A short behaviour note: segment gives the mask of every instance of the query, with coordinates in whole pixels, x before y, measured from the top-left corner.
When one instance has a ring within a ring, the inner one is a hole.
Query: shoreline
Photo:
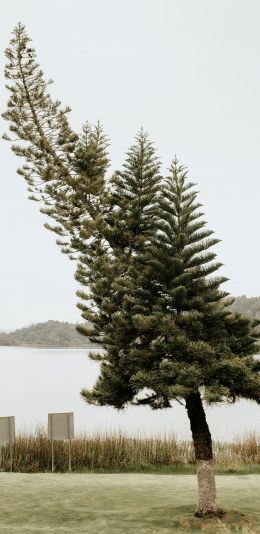
[[[75,345],[75,346],[66,345],[64,346],[58,345],[60,346],[52,345],[33,345],[22,344],[18,345],[0,345],[0,348],[33,348],[37,349],[41,348],[46,349],[83,349],[81,350],[90,349],[101,349],[103,348],[98,345],[94,345],[80,346]]]

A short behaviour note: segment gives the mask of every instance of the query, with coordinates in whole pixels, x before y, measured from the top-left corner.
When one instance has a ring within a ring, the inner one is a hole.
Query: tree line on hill
[[[241,314],[253,320],[255,319],[260,320],[260,297],[247,297],[243,295],[236,298],[234,302],[230,307],[233,312],[236,312]]]
[[[0,346],[29,346],[60,347],[87,347],[93,345],[86,336],[82,336],[76,329],[76,325],[71,323],[51,320],[46,322],[35,324],[7,333],[0,333]]]

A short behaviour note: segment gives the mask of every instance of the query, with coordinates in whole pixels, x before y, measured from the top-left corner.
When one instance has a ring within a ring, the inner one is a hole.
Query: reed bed
[[[103,435],[97,434],[92,436],[78,435],[71,444],[72,470],[77,472],[86,471],[138,471],[182,469],[195,465],[195,460],[192,442],[188,441],[180,441],[173,437],[129,437],[122,434],[113,435],[109,434]],[[13,454],[13,470],[17,472],[46,472],[51,470],[51,444],[44,429],[37,429],[34,434],[20,434],[16,439]],[[225,471],[240,470],[245,466],[260,466],[260,436],[250,435],[230,443],[214,442],[214,451],[216,467]],[[56,441],[54,445],[55,457],[55,470],[61,472],[68,470],[68,443]],[[1,447],[0,470],[5,471],[10,471],[10,453],[9,446]]]

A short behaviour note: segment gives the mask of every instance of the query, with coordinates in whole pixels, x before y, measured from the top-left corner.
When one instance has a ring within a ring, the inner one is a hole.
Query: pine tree
[[[90,287],[90,292],[79,291],[78,294],[82,300],[79,306],[83,313],[84,318],[92,321],[95,326],[92,332],[80,327],[81,332],[90,334],[91,338],[97,342],[102,334],[102,344],[106,346],[106,340],[110,338],[110,322],[114,337],[120,334],[119,324],[115,329],[123,304],[128,302],[128,307],[132,308],[133,274],[130,274],[135,262],[135,258],[144,251],[156,229],[156,206],[160,180],[159,169],[160,165],[153,146],[147,134],[142,131],[136,136],[136,142],[128,151],[126,160],[122,171],[117,171],[108,183],[108,190],[104,203],[102,220],[97,224],[99,236],[95,238],[89,246],[88,251],[81,255],[76,277],[81,285]],[[123,344],[128,343],[131,336],[131,327],[124,335]],[[101,313],[94,313],[97,309]]]
[[[101,405],[109,404],[122,409],[127,402],[150,405],[154,409],[169,408],[173,399],[185,404],[190,423],[198,468],[199,501],[195,514],[199,516],[218,513],[213,465],[212,441],[205,415],[202,398],[208,403],[228,401],[233,402],[241,397],[260,402],[259,364],[252,355],[257,351],[250,321],[227,310],[226,292],[220,291],[219,287],[226,279],[222,277],[210,277],[222,264],[214,262],[215,254],[208,250],[218,242],[206,228],[196,199],[197,193],[187,178],[185,169],[174,159],[169,176],[163,183],[157,211],[156,229],[145,242],[145,246],[128,259],[123,297],[112,307],[121,292],[117,284],[112,296],[107,298],[105,306],[112,310],[112,314],[103,323],[103,343],[106,350],[99,378],[93,390],[82,390],[82,396],[90,403]],[[97,316],[103,316],[103,305],[100,301]],[[126,220],[121,212],[120,221]],[[120,192],[124,198],[124,186]]]
[[[3,116],[10,124],[10,134],[4,134],[4,139],[13,143],[11,147],[14,153],[25,160],[25,164],[17,171],[27,182],[30,199],[41,202],[42,206],[41,211],[55,220],[53,225],[45,225],[63,239],[57,240],[63,252],[78,256],[82,245],[92,233],[92,224],[99,212],[98,205],[104,189],[104,177],[109,165],[109,161],[107,153],[108,141],[99,123],[95,126],[85,123],[81,136],[77,134],[69,126],[67,115],[70,111],[69,106],[63,109],[60,102],[52,99],[49,90],[52,80],[46,81],[37,61],[36,53],[23,25],[19,23],[15,29],[6,54],[8,61],[5,71],[5,75],[8,82],[7,87],[10,93],[7,109]]]
[[[102,356],[93,354],[92,359],[102,359],[100,375],[92,391],[83,390],[82,395],[86,402],[123,408],[127,403],[150,405],[152,409],[170,408],[172,401],[176,400],[185,404],[190,422],[198,468],[199,499],[196,514],[217,514],[211,437],[202,403],[233,402],[242,397],[260,402],[259,362],[252,357],[256,350],[253,329],[255,324],[228,310],[227,294],[219,289],[225,278],[212,276],[221,265],[209,249],[218,242],[206,228],[193,186],[188,180],[186,170],[174,159],[167,179],[160,177],[160,166],[154,148],[147,135],[141,130],[129,152],[122,171],[116,172],[110,180],[106,178],[109,162],[107,152],[108,143],[101,127],[85,124],[81,137],[71,130],[66,117],[69,108],[62,109],[51,97],[23,26],[19,24],[7,52],[8,61],[6,77],[14,83],[8,86],[11,93],[5,118],[11,123],[10,129],[23,144],[13,144],[13,151],[27,161],[19,172],[27,181],[33,198],[42,201],[42,210],[56,222],[47,226],[62,238],[58,241],[64,252],[77,259],[77,278],[83,288],[79,293],[82,316],[93,323],[92,329],[82,327],[80,331],[103,344],[105,352]]]

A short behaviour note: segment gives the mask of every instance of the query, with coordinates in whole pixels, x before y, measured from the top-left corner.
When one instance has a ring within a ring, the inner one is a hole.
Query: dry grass
[[[72,443],[72,470],[77,471],[146,471],[161,470],[165,472],[175,469],[186,470],[195,465],[194,451],[192,443],[188,441],[177,441],[174,437],[154,438],[128,437],[121,434],[115,435],[102,435],[98,434],[93,436],[78,436]],[[51,445],[44,430],[38,428],[34,435],[20,435],[16,440],[13,459],[13,470],[23,472],[45,472],[51,470]],[[232,443],[225,443],[215,442],[214,447],[216,468],[227,472],[240,471],[246,466],[251,466],[251,471],[260,471],[260,439],[256,435],[251,435]],[[55,452],[55,469],[62,472],[68,469],[68,444],[64,442],[55,442],[54,446]],[[9,447],[3,447],[1,451],[0,470],[7,472],[10,468],[10,462]]]
[[[235,471],[242,467],[247,465],[251,465],[260,466],[260,436],[255,435],[254,433],[243,438],[230,443],[224,443],[218,442],[214,444],[214,450],[215,456],[216,466],[228,470],[233,470]]]

